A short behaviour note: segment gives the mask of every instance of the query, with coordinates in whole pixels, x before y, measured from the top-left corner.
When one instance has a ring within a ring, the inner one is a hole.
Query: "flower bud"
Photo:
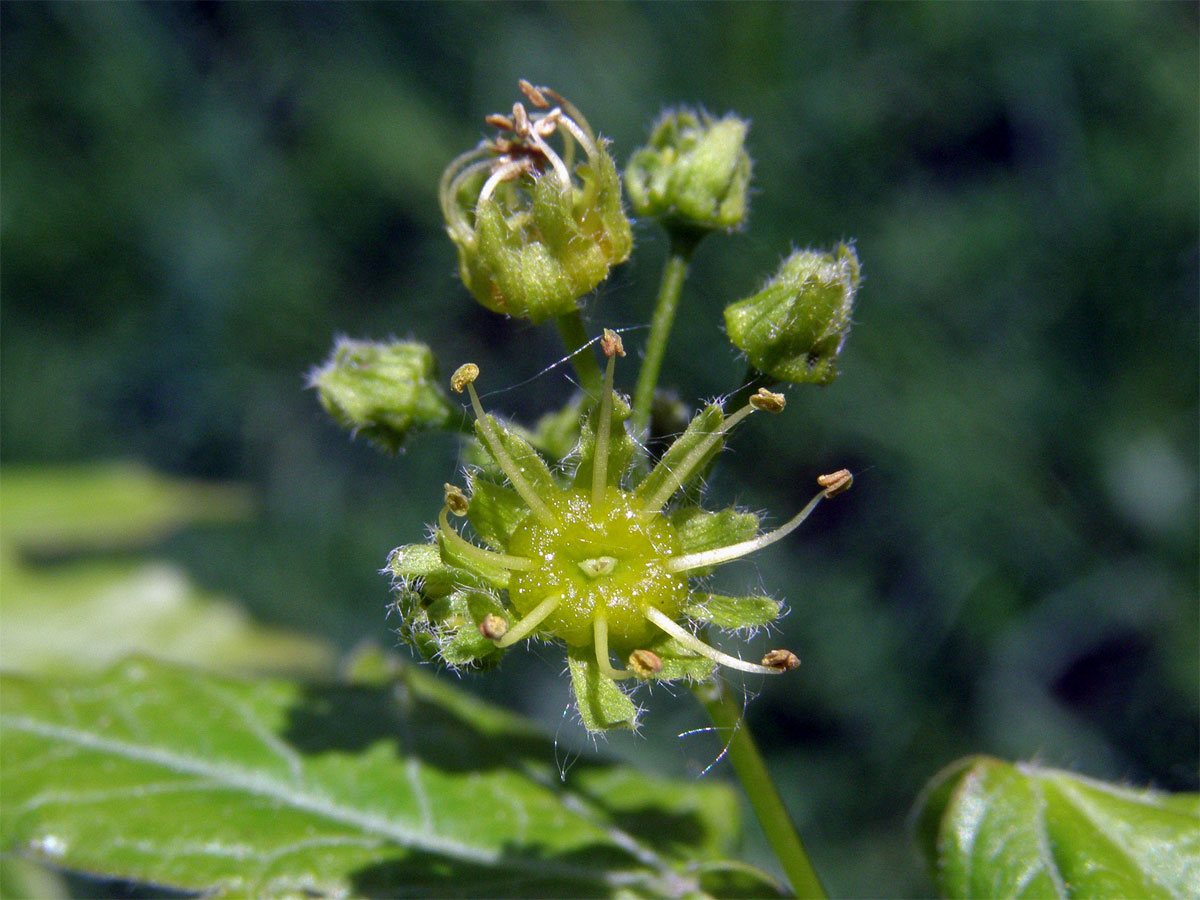
[[[640,216],[662,216],[666,225],[702,230],[728,229],[744,224],[752,163],[743,145],[749,123],[730,114],[718,120],[685,109],[663,115],[652,132],[649,144],[634,154],[624,175],[634,213]]]
[[[493,311],[538,322],[575,311],[578,300],[605,279],[611,267],[626,260],[632,248],[632,229],[622,207],[620,177],[602,139],[598,139],[578,110],[556,92],[522,83],[522,89],[536,111],[557,104],[544,112],[529,113],[521,103],[514,104],[512,116],[493,115],[486,118],[501,134],[454,160],[443,175],[439,194],[448,232],[457,249],[461,279],[478,301]],[[552,136],[561,144],[561,152],[550,144]]]
[[[410,430],[445,427],[452,411],[436,379],[436,360],[428,346],[415,342],[380,343],[339,339],[328,361],[310,375],[309,387],[316,387],[322,405],[338,423],[389,453],[397,452]]]
[[[852,246],[840,244],[831,252],[804,250],[793,253],[758,294],[725,307],[725,325],[730,340],[743,351],[756,369],[780,381],[803,383],[829,384],[837,374],[836,361],[851,323],[851,316],[859,279],[858,258]]]

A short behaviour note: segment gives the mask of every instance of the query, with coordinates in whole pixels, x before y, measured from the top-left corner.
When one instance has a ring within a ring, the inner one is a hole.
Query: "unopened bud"
[[[455,485],[448,483],[444,485],[444,498],[445,504],[451,513],[456,516],[464,516],[468,513],[469,507],[469,500],[463,491]]]
[[[635,649],[628,658],[629,669],[637,676],[641,678],[648,678],[661,672],[663,667],[661,658],[652,651],[645,649]]]
[[[829,384],[837,374],[836,361],[850,327],[854,301],[859,282],[859,263],[853,247],[842,243],[831,252],[804,250],[792,254],[759,293],[725,308],[726,330],[731,341],[744,352],[755,368],[777,380],[800,383]]]
[[[459,367],[453,374],[450,382],[452,390],[456,393],[461,393],[465,390],[466,386],[474,382],[478,377],[480,371],[478,365],[471,363],[466,363]]]
[[[749,404],[757,410],[775,413],[783,411],[787,401],[783,394],[769,391],[761,387],[756,393],[749,398]]]
[[[498,640],[506,634],[509,626],[507,620],[497,614],[489,613],[483,618],[478,627],[481,634],[486,638],[490,640]]]
[[[795,654],[788,650],[784,649],[775,649],[768,652],[762,659],[761,664],[766,667],[783,671],[796,669],[800,664],[800,660]]]
[[[842,469],[836,472],[819,476],[817,480],[818,485],[825,489],[824,494],[825,498],[831,498],[849,489],[853,481],[853,475],[846,469]]]
[[[338,341],[329,360],[310,375],[310,386],[316,388],[322,405],[339,424],[364,437],[388,453],[398,452],[409,431],[445,427],[452,411],[443,392],[436,382],[436,362],[432,352],[426,345],[414,342],[378,343],[343,339]]]
[[[732,115],[717,119],[685,109],[663,115],[654,128],[648,145],[633,154],[625,175],[626,186],[635,215],[662,217],[665,225],[701,230],[728,229],[741,225],[746,217],[751,161],[743,145],[749,123]]]

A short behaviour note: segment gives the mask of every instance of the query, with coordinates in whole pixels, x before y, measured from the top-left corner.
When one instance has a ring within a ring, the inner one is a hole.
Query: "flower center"
[[[535,561],[531,569],[513,572],[508,595],[515,609],[524,616],[548,598],[556,596],[563,598],[538,630],[576,647],[593,644],[593,622],[598,613],[607,618],[610,641],[617,652],[626,652],[647,644],[661,632],[645,619],[645,609],[651,605],[674,619],[679,615],[687,595],[687,575],[669,572],[666,562],[678,552],[678,538],[668,519],[660,514],[646,513],[631,494],[609,486],[595,504],[591,491],[567,491],[546,499],[551,514],[549,523],[532,514],[513,531],[508,553]]]

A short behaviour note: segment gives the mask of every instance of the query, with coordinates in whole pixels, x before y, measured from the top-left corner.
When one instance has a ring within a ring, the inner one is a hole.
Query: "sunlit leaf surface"
[[[2,682],[2,849],[69,869],[190,891],[256,896],[311,894],[319,896],[774,896],[778,889],[766,876],[723,858],[738,830],[736,799],[728,788],[716,783],[670,782],[584,758],[560,773],[553,743],[508,714],[485,706],[407,666],[395,681],[380,685],[307,686],[282,680],[234,680],[146,660],[131,660],[92,680],[50,683],[12,675]]]
[[[1058,770],[1023,764],[1013,765],[985,757],[971,757],[946,768],[928,787],[917,810],[917,840],[942,894],[954,898],[1044,897],[1069,898],[1194,898],[1200,888],[1200,796],[1133,790]]]

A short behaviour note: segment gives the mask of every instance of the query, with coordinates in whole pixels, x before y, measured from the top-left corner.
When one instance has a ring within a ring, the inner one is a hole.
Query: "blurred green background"
[[[254,517],[177,531],[151,549],[260,624],[329,639],[343,653],[366,638],[389,644],[383,560],[394,545],[420,540],[460,459],[452,436],[423,436],[390,460],[335,429],[303,382],[335,337],[416,337],[432,344],[446,373],[467,359],[481,363],[490,387],[518,386],[563,354],[556,334],[482,311],[459,284],[434,195],[442,167],[483,134],[483,114],[510,108],[519,76],[560,89],[583,110],[623,164],[664,106],[689,104],[750,117],[756,191],[749,228],[700,247],[663,375],[692,401],[730,391],[745,369],[719,329],[723,304],[749,294],[791,248],[855,239],[866,275],[840,378],[831,388],[793,390],[787,414],[746,426],[712,479],[713,500],[766,510],[779,522],[808,498],[814,475],[846,465],[859,474],[853,492],[822,508],[796,537],[720,574],[724,589],[763,589],[791,602],[777,643],[797,650],[805,665],[784,683],[748,683],[750,720],[833,895],[878,897],[926,892],[904,820],[919,787],[944,764],[971,751],[1039,761],[1137,784],[1197,789],[1197,723],[1198,29],[1196,4],[205,4],[9,3],[1,6],[2,176],[0,451],[4,467],[130,459],[175,476],[244,482],[258,504]],[[569,756],[593,750],[570,719],[560,652],[513,653],[498,673],[462,678],[466,688],[542,719]],[[704,722],[689,697],[654,693],[644,737],[615,736],[599,749],[665,772],[699,774],[721,750],[714,735],[675,736]],[[638,223],[636,256],[587,302],[590,327],[645,325],[665,246],[654,223]],[[529,421],[572,394],[562,367],[486,400],[492,410]],[[752,829],[745,857],[772,866]]]

